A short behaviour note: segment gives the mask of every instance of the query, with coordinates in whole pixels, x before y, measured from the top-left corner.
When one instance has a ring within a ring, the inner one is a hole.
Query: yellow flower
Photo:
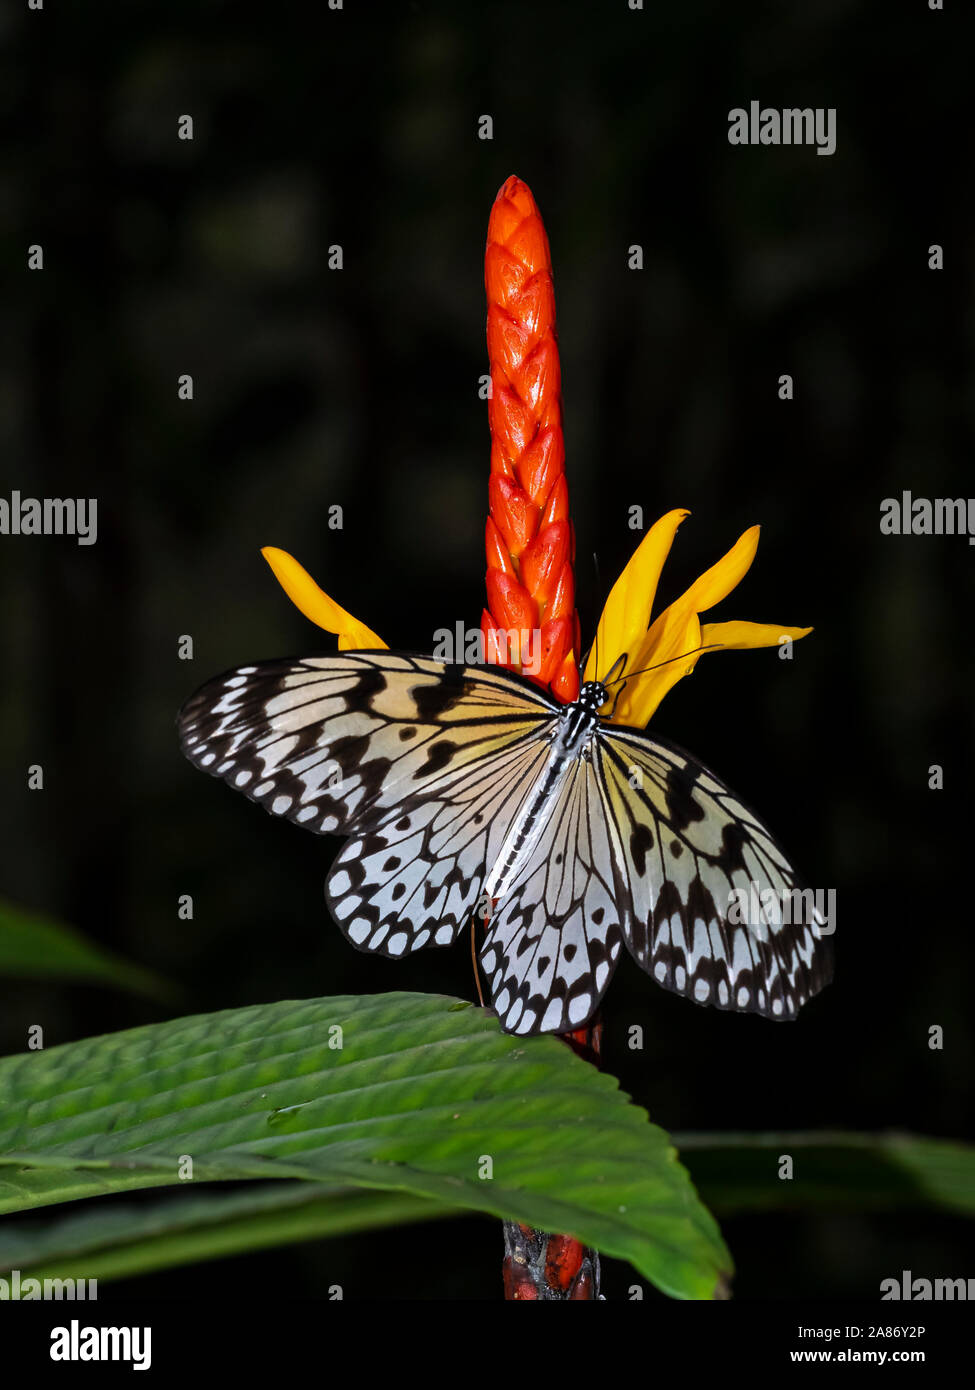
[[[760,527],[751,527],[718,563],[701,575],[682,596],[650,621],[660,574],[678,528],[689,512],[678,508],[659,519],[645,537],[611,590],[598,625],[596,640],[590,652],[584,676],[586,681],[606,676],[616,661],[625,656],[622,672],[640,673],[625,681],[610,716],[613,722],[644,728],[667,692],[695,666],[703,648],[750,648],[777,646],[783,638],[798,640],[813,629],[735,621],[701,624],[698,615],[714,607],[735,588],[749,569],[757,549]],[[686,660],[673,660],[688,654]]]
[[[612,589],[603,610],[584,674],[585,681],[605,678],[621,657],[627,658],[614,674],[623,675],[620,692],[614,684],[611,695],[611,721],[640,728],[646,725],[669,690],[695,666],[703,649],[776,647],[785,639],[799,640],[813,629],[737,621],[701,624],[698,616],[714,607],[735,588],[747,572],[756,554],[760,527],[748,529],[722,559],[698,578],[681,597],[650,621],[660,575],[677,530],[689,512],[677,508],[658,520],[642,541]],[[388,644],[329,597],[288,553],[271,546],[261,551],[282,587],[301,612],[315,624],[337,635],[340,651],[385,648]]]
[[[370,629],[342,608],[321,589],[299,563],[286,552],[275,547],[264,547],[261,552],[287,595],[304,616],[320,627],[339,636],[339,650],[371,650],[387,648],[387,644]]]

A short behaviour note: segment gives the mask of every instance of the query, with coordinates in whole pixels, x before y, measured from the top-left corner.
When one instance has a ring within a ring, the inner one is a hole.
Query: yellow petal
[[[701,625],[685,598],[668,607],[654,623],[641,647],[635,651],[631,669],[646,673],[627,682],[611,716],[612,722],[628,724],[633,727],[645,727],[664,697],[681,678],[691,673],[702,655],[711,650],[760,648],[777,646],[786,638],[798,641],[814,629],[736,621]]]
[[[776,646],[785,639],[798,640],[808,634],[814,629],[760,624],[744,621],[730,621],[722,623],[706,624],[702,626],[702,640],[706,645],[715,644],[727,649],[747,649]]]
[[[740,582],[749,569],[756,554],[761,529],[757,525],[748,529],[725,556],[696,580],[683,596],[694,608],[697,613],[705,612],[726,597]]]
[[[387,644],[366,626],[347,612],[324,592],[298,562],[286,552],[274,547],[264,547],[261,552],[287,595],[304,616],[323,629],[339,636],[339,650],[363,650],[386,648]]]
[[[645,637],[660,574],[679,525],[690,513],[684,509],[675,509],[661,517],[647,534],[625,567],[610,593],[597,626],[597,634],[586,665],[584,680],[594,680],[597,676],[597,659],[600,673],[605,675],[617,658]]]
[[[775,646],[786,637],[796,641],[813,630],[736,621],[701,625],[697,615],[715,606],[733,590],[751,567],[757,548],[761,528],[755,526],[746,531],[720,561],[701,576],[642,633],[635,629],[635,614],[630,613],[628,629],[617,618],[616,632],[627,641],[613,653],[627,652],[626,670],[633,673],[621,682],[621,693],[612,692],[604,713],[614,722],[644,728],[669,690],[693,669],[705,650]],[[650,573],[653,594],[662,564],[680,521],[686,513],[671,513],[656,524],[668,523],[665,546],[658,539],[645,565],[644,581]],[[620,596],[620,604],[628,610],[632,586]],[[624,577],[652,536],[652,531],[624,572]],[[652,559],[656,561],[656,572],[648,571]],[[616,596],[615,588],[606,611]]]
[[[638,674],[624,682],[623,692],[613,708],[612,721],[642,728],[649,720],[664,697],[677,682],[692,671],[701,653],[701,627],[693,607],[685,599],[669,606],[652,625],[643,642],[634,651],[627,668]]]

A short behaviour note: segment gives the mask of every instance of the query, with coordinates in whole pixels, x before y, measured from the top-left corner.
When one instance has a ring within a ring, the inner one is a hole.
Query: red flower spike
[[[481,629],[484,642],[485,658],[488,664],[496,664],[505,665],[507,658],[508,650],[506,633],[495,622],[488,610],[482,610]]]
[[[537,677],[542,684],[549,685],[562,668],[567,655],[571,655],[573,632],[573,624],[570,618],[560,618],[544,624],[541,630],[541,653],[540,666]]]
[[[554,594],[563,571],[567,567],[571,541],[568,521],[556,521],[544,527],[525,549],[521,557],[521,574],[528,591],[536,597],[542,617],[546,617],[546,610]]]
[[[510,457],[514,459],[521,455],[531,442],[537,427],[537,423],[532,412],[518,395],[492,377],[493,393],[489,402],[489,423],[492,433],[504,440]]]
[[[580,639],[580,629],[577,616],[574,612],[574,577],[570,562],[563,566],[553,596],[546,611],[546,616],[551,619],[569,616],[574,619],[573,643],[578,651]]]
[[[487,336],[489,360],[499,365],[508,377],[516,371],[529,351],[534,340],[528,328],[510,317],[506,312],[494,306],[489,312],[487,323]]]
[[[486,530],[488,618],[496,629],[541,628],[541,662],[535,677],[565,703],[578,697],[578,629],[571,569],[574,547],[564,469],[560,368],[555,325],[555,303],[548,238],[529,187],[513,175],[500,190],[490,216],[485,261],[487,304],[487,339],[492,387],[488,414],[492,441],[489,498],[491,522]],[[506,647],[507,660],[500,663],[519,671],[514,652]],[[486,639],[492,630],[487,618],[481,623]]]
[[[564,461],[564,451],[561,431],[549,426],[540,431],[536,438],[523,455],[519,465],[519,481],[535,502],[548,498],[559,478],[563,477]]]
[[[490,612],[499,628],[534,631],[538,624],[538,612],[537,607],[528,592],[518,580],[504,572],[492,569],[487,571],[486,584]]]
[[[521,364],[521,381],[526,403],[535,411],[541,403],[551,402],[553,397],[558,397],[560,385],[560,368],[557,350],[553,339],[539,345]]]
[[[521,651],[508,646],[508,630],[540,626],[539,640],[527,648],[539,663],[528,674],[565,704],[579,697],[579,620],[574,605],[573,565],[575,549],[564,469],[560,368],[555,327],[555,305],[548,240],[531,192],[521,180],[511,176],[500,190],[490,216],[485,262],[487,302],[487,339],[492,388],[488,413],[491,438],[490,517],[486,531],[488,609],[482,615],[486,660],[519,671]],[[509,1221],[505,1226],[504,1286],[506,1300],[591,1300],[598,1296],[598,1256],[568,1236],[546,1234]],[[598,1024],[585,1031],[585,1039],[598,1054]],[[581,1048],[584,1037],[579,1033],[571,1042]]]
[[[540,334],[546,325],[555,325],[555,307],[554,292],[550,274],[537,276],[525,284],[520,293],[508,305],[509,312],[518,314],[519,321],[525,324],[533,334]]]
[[[565,521],[568,525],[568,491],[566,479],[563,475],[556,479],[549,494],[540,523],[543,527],[559,521]]]
[[[488,301],[488,313],[489,333],[491,322],[525,325],[523,331],[529,335],[532,326],[516,311],[526,285],[524,267],[514,254],[495,245],[487,249],[485,264],[486,285],[491,285]],[[529,350],[530,344],[526,343],[518,354],[520,359]]]
[[[550,1242],[546,1253],[545,1270],[547,1281],[552,1288],[567,1292],[575,1281],[580,1272],[584,1252],[578,1242],[567,1236],[557,1236]]]
[[[513,562],[517,560],[537,531],[540,511],[520,486],[503,475],[494,475],[489,482],[489,501],[492,515],[511,554]]]
[[[493,518],[489,516],[487,520],[485,540],[487,557],[489,567],[514,575],[514,565],[509,551]]]
[[[513,481],[517,481],[514,466],[511,460],[504,455],[496,439],[492,442],[491,457],[491,476],[507,477]]]
[[[550,681],[550,688],[554,696],[564,703],[570,703],[578,697],[579,687],[578,669],[573,654],[565,659],[559,673]]]

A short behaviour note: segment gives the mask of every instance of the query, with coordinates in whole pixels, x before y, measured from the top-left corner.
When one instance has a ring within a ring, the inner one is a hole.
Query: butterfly
[[[698,1003],[780,1019],[790,1018],[831,979],[831,942],[823,914],[814,907],[803,922],[767,908],[737,922],[731,904],[757,889],[758,903],[800,889],[788,860],[759,820],[713,773],[675,745],[599,717],[610,696],[609,683],[587,681],[574,704],[561,705],[537,684],[500,668],[445,663],[423,656],[379,649],[242,666],[204,685],[182,708],[178,722],[182,750],[194,765],[223,780],[265,808],[319,834],[347,836],[329,872],[325,892],[331,914],[353,946],[394,957],[455,942],[475,914],[487,921],[480,959],[502,1027],[512,1033],[567,1032],[585,1025],[597,1009],[624,946],[659,985]]]

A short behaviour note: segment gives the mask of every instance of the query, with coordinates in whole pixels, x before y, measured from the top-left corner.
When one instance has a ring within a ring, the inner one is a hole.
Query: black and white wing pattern
[[[268,810],[318,833],[352,836],[333,864],[325,890],[331,912],[354,946],[398,956],[428,944],[449,945],[466,925],[481,892],[485,866],[539,775],[560,707],[530,683],[492,669],[449,665],[423,657],[377,650],[244,666],[208,683],[186,703],[178,719],[182,750],[195,765],[233,786]]]
[[[518,1033],[567,1032],[585,1025],[595,1011],[615,968],[623,940],[619,905],[625,897],[617,878],[617,856],[592,760],[586,755],[573,761],[539,827],[538,836],[513,882],[495,907],[480,958],[490,985],[494,1004],[505,1030]]]
[[[781,1019],[794,1018],[800,1007],[832,977],[831,930],[809,889],[804,892],[792,867],[763,824],[724,783],[681,749],[631,729],[602,724],[593,743],[607,820],[614,827],[626,890],[622,900],[624,937],[634,958],[658,983],[699,1003]]]
[[[196,766],[224,780],[271,812],[319,833],[349,836],[333,863],[325,888],[331,913],[354,946],[396,957],[428,945],[449,945],[476,914],[490,919],[481,957],[503,1028],[514,1033],[567,1032],[585,1025],[598,1007],[624,944],[658,983],[699,1003],[786,1020],[832,976],[829,928],[813,902],[798,918],[765,909],[765,896],[783,906],[799,886],[791,866],[760,821],[720,780],[681,750],[636,730],[603,723],[596,713],[603,687],[587,687],[574,706],[561,706],[530,682],[497,668],[467,667],[385,650],[250,665],[208,683],[187,702],[178,718],[183,751]],[[743,901],[759,906],[744,917],[732,910]]]
[[[430,944],[451,945],[482,901],[486,867],[497,860],[505,833],[531,795],[544,766],[550,740],[534,735],[488,756],[454,777],[440,776],[345,844],[332,865],[325,889],[330,912],[354,946],[396,957]]]
[[[507,749],[545,730],[561,707],[528,682],[496,669],[449,665],[429,658],[381,650],[261,663],[237,668],[207,683],[186,702],[178,716],[181,750],[198,768],[221,779],[272,812],[320,834],[351,834],[415,797],[449,785],[468,768],[483,765]]]

